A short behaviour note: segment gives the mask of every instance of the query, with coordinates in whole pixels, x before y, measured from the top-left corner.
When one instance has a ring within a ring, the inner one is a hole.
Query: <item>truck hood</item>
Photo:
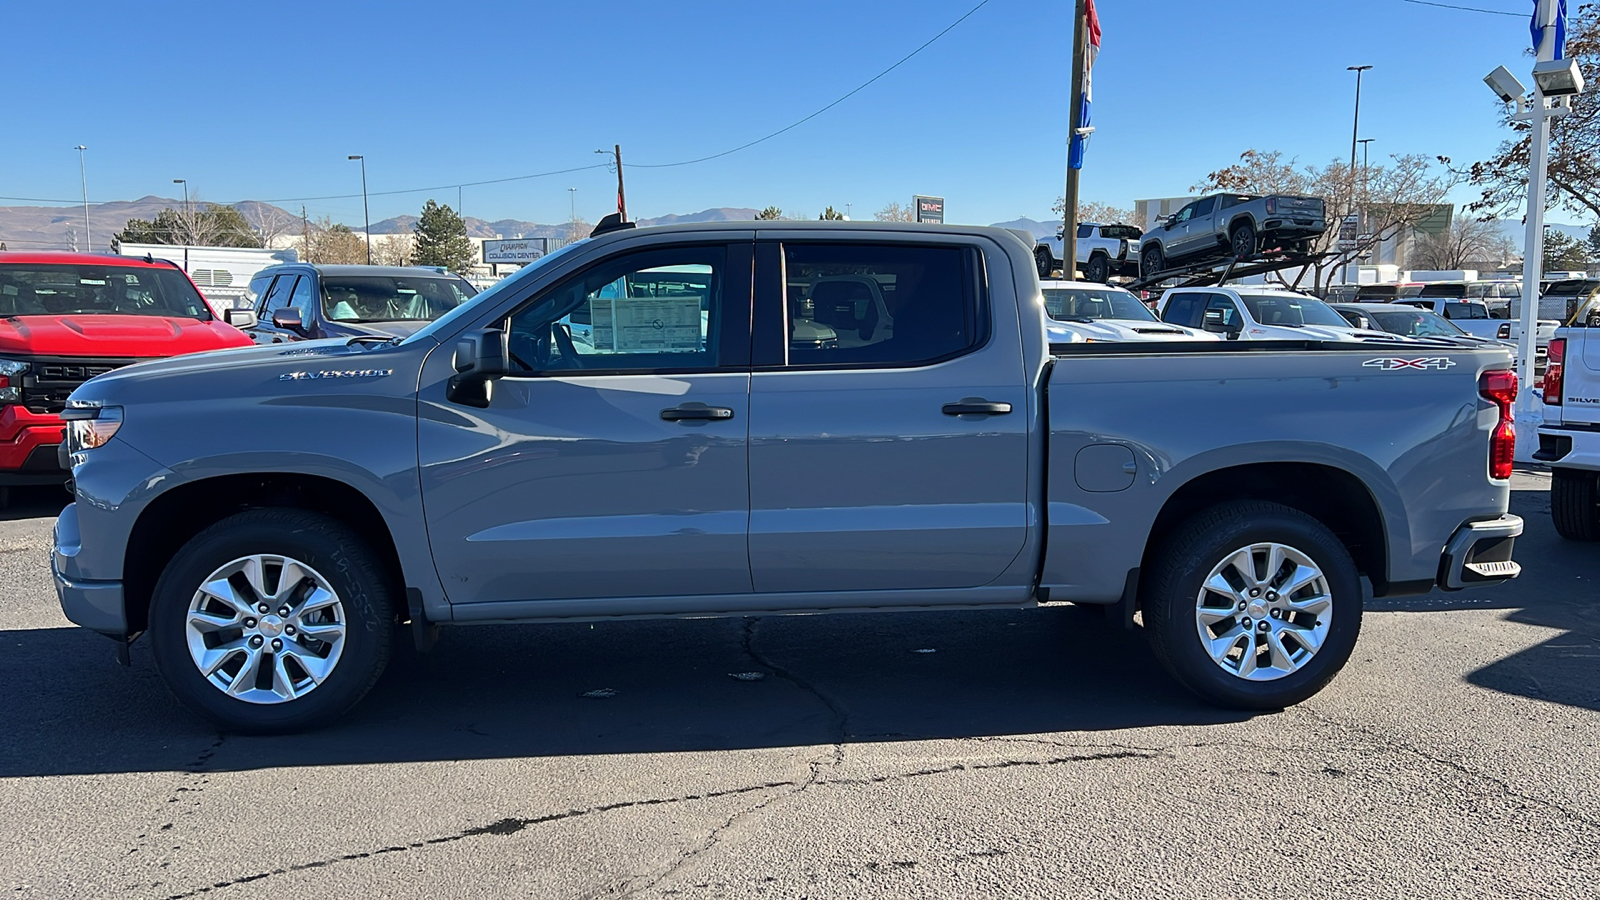
[[[0,319],[0,354],[19,355],[131,358],[165,357],[223,348],[248,346],[251,340],[239,330],[219,320],[206,321],[138,315],[92,314],[73,314],[57,316],[16,316]]]
[[[1206,332],[1165,323],[1135,320],[1098,319],[1091,322],[1064,321],[1052,319],[1047,321],[1047,332],[1053,342],[1074,342],[1069,335],[1076,334],[1083,340],[1115,342],[1203,341],[1219,340],[1218,336]]]
[[[293,379],[352,378],[364,373],[394,368],[374,347],[394,350],[393,345],[376,345],[369,343],[350,343],[348,338],[263,345],[165,358],[123,367],[92,379],[74,393],[76,399],[116,399],[126,392],[142,393],[144,387],[175,378],[210,379],[225,372],[233,375],[245,374],[242,370],[258,370],[238,385],[275,386],[286,375]]]

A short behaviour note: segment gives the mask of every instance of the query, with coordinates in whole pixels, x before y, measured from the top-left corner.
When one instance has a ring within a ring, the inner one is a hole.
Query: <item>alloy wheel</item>
[[[1250,681],[1269,681],[1287,676],[1303,668],[1325,643],[1332,621],[1332,597],[1328,580],[1320,566],[1301,550],[1280,543],[1256,543],[1233,551],[1216,564],[1203,582],[1196,601],[1196,624],[1200,641],[1214,663],[1233,676]]]

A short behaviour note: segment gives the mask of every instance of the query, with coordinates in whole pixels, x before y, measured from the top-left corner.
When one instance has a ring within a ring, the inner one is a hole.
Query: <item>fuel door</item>
[[[1137,471],[1137,465],[1133,451],[1128,446],[1117,444],[1095,444],[1083,448],[1077,454],[1075,460],[1075,480],[1080,488],[1089,492],[1117,492],[1132,487]]]

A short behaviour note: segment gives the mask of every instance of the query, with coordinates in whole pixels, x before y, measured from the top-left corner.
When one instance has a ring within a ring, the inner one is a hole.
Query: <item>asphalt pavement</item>
[[[447,629],[432,654],[401,651],[374,692],[340,725],[314,734],[272,738],[221,736],[187,713],[163,689],[142,641],[124,670],[106,639],[69,626],[48,583],[49,526],[61,503],[54,492],[22,492],[0,521],[0,883],[9,897],[849,898],[864,897],[1591,897],[1600,885],[1600,546],[1561,541],[1550,527],[1546,476],[1518,474],[1512,508],[1529,522],[1516,554],[1526,574],[1507,587],[1369,602],[1362,639],[1348,668],[1317,698],[1275,715],[1221,712],[1192,700],[1162,674],[1140,636],[1072,607],[1010,612],[856,615]]]

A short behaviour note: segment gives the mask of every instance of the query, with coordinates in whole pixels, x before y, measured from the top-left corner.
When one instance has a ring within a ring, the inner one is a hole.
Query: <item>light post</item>
[[[367,180],[366,181],[364,155],[349,155],[347,159],[360,162],[362,175],[364,218],[365,226],[367,264],[372,265],[372,250],[370,226],[370,215],[368,203]]]
[[[188,244],[193,242],[194,225],[192,221],[188,195],[186,179],[173,179],[173,183],[183,185],[183,205],[185,226],[189,233],[186,237],[184,243]]]
[[[1368,145],[1376,139],[1362,139],[1358,142],[1361,146],[1362,152],[1362,185],[1363,191],[1367,190],[1368,173],[1369,169],[1368,150]]]
[[[575,197],[576,187],[569,187],[569,222],[576,222],[575,205]]]
[[[1354,71],[1356,75],[1355,99],[1350,164],[1350,175],[1351,193],[1347,215],[1353,215],[1355,211],[1355,194],[1356,184],[1355,173],[1357,141],[1359,129],[1359,118],[1362,76],[1364,72],[1374,67],[1370,65],[1348,66],[1346,71]]]
[[[75,147],[80,157],[80,174],[85,222],[85,252],[92,252],[92,235],[90,229],[89,210],[86,185],[86,173],[84,159],[84,152],[87,146],[79,144]]]
[[[1583,91],[1585,81],[1576,61],[1563,59],[1564,49],[1560,42],[1565,23],[1561,20],[1565,4],[1554,0],[1538,0],[1532,22],[1537,62],[1531,71],[1535,86],[1532,93],[1502,65],[1483,79],[1503,102],[1517,106],[1511,120],[1530,123],[1530,156],[1517,369],[1519,387],[1514,415],[1519,433],[1516,443],[1516,459],[1528,461],[1537,442],[1532,389],[1533,367],[1537,343],[1537,318],[1543,249],[1543,231],[1548,175],[1550,120],[1572,114],[1571,98]]]

